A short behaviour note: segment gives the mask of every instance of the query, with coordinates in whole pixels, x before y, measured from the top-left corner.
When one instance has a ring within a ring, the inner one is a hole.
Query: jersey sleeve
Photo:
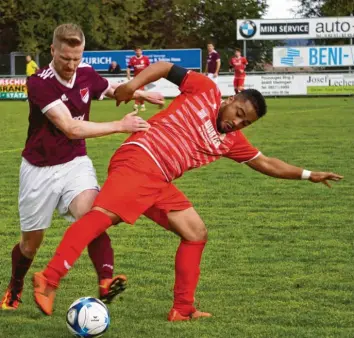
[[[27,83],[28,99],[30,103],[35,105],[39,107],[43,114],[47,112],[50,109],[57,105],[62,103],[61,95],[54,87],[51,82],[47,81],[47,80],[37,76],[32,76],[28,79]]]
[[[103,99],[105,94],[108,90],[110,87],[108,80],[104,78],[100,75],[92,68],[92,85],[91,89],[93,98],[98,100],[102,100]]]
[[[234,136],[234,142],[232,147],[228,153],[223,156],[230,159],[231,159],[239,163],[245,163],[254,159],[260,155],[261,153],[258,149],[251,145],[251,144],[240,130],[235,132],[234,133],[233,138]]]
[[[213,81],[203,74],[192,71],[188,71],[184,79],[179,88],[182,94],[183,93],[196,94],[194,93],[204,92],[209,89],[215,89],[216,93],[219,93],[217,86]]]
[[[218,52],[216,52],[214,56],[215,61],[216,61],[220,60],[220,56]]]
[[[149,66],[150,65],[150,61],[149,57],[146,57],[146,66]]]
[[[244,56],[243,61],[244,65],[248,65],[248,61]]]
[[[128,67],[133,67],[134,66],[133,63],[133,58],[130,58],[128,63]]]

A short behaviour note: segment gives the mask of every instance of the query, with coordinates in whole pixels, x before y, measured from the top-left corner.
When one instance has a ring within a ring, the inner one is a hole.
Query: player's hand
[[[314,183],[322,183],[326,185],[327,187],[331,188],[331,185],[327,182],[330,181],[340,181],[344,176],[339,175],[334,173],[326,172],[311,172],[311,176],[310,176],[309,180]]]
[[[215,78],[219,77],[218,76],[218,73],[214,73],[213,76]]]
[[[131,133],[141,131],[146,131],[150,128],[150,124],[137,115],[137,111],[135,111],[128,114],[120,121],[120,125],[119,132],[124,133]]]
[[[154,104],[159,105],[160,108],[162,108],[165,102],[164,100],[164,96],[161,93],[157,92],[150,92],[137,90],[139,91],[134,92],[139,95],[139,98],[147,101],[150,103]]]
[[[121,102],[125,102],[126,103],[130,101],[133,97],[134,93],[134,91],[130,86],[129,82],[125,83],[116,88],[116,89],[114,92],[114,96],[116,100],[116,105],[119,106]]]

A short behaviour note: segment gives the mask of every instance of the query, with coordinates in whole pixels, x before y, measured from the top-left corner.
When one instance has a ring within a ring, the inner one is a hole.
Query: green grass
[[[122,299],[110,306],[112,324],[105,337],[299,337],[354,337],[354,255],[353,246],[354,226],[353,161],[354,103],[352,98],[268,99],[269,114],[245,132],[249,138],[265,155],[277,157],[312,170],[330,170],[345,175],[345,179],[331,189],[302,181],[286,181],[269,178],[228,160],[222,160],[187,174],[176,183],[193,202],[209,229],[209,240],[204,255],[201,278],[197,294],[201,309],[213,312],[214,318],[191,323],[170,323],[165,320],[172,301],[174,255],[179,239],[143,217],[133,228],[125,224],[109,230],[115,250],[116,270],[129,276],[129,286]],[[70,337],[65,324],[66,311],[71,302],[82,296],[96,295],[96,277],[86,252],[80,259],[63,282],[57,297],[55,313],[51,318],[44,317],[34,305],[31,293],[30,277],[34,271],[42,269],[48,261],[68,224],[56,215],[26,281],[22,304],[18,311],[11,313],[0,312],[0,338],[25,337]],[[0,222],[1,256],[0,289],[5,290],[10,275],[12,246],[19,240],[19,223],[17,207],[18,173],[27,127],[27,104],[23,102],[0,102],[1,123],[0,166]],[[113,152],[126,137],[118,135],[88,141],[88,151],[96,167],[100,183],[104,181],[108,162]],[[96,121],[117,119],[130,110],[130,105],[117,109],[111,101],[93,103],[91,118]],[[156,110],[149,106],[149,116]]]

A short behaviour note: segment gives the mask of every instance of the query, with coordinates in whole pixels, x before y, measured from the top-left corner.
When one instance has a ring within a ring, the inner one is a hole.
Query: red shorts
[[[242,87],[240,88],[244,87],[245,77],[235,77],[234,80],[234,88],[238,88]]]
[[[185,195],[174,186],[171,182],[167,182],[161,171],[145,150],[136,145],[125,145],[118,149],[111,159],[108,176],[103,186],[94,203],[94,206],[98,206],[118,215],[126,223],[133,224],[143,214],[168,230],[168,223],[167,214],[171,211],[184,210],[193,206]]]

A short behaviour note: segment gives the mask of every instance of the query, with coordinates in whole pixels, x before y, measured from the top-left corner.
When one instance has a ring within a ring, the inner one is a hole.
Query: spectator
[[[35,61],[33,61],[31,56],[29,55],[27,55],[26,58],[26,64],[27,62],[26,69],[26,74],[27,78],[36,73],[36,72],[39,68]]]
[[[116,61],[113,61],[110,65],[108,71],[109,74],[119,74],[121,71],[121,69],[119,65]]]

